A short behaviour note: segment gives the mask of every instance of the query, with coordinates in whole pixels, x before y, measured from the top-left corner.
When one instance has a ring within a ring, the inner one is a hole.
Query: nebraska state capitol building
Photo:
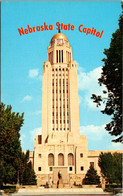
[[[50,46],[48,48],[47,56],[47,60],[43,66],[43,81],[42,104],[42,135],[37,135],[35,139],[34,152],[30,152],[30,158],[32,161],[37,178],[38,185],[45,185],[48,180],[52,178],[53,184],[57,184],[58,178],[58,172],[61,171],[64,185],[71,185],[75,182],[78,184],[82,184],[82,180],[85,176],[85,175],[91,163],[100,175],[100,171],[98,165],[98,157],[101,151],[88,151],[87,139],[85,135],[80,135],[79,108],[78,88],[77,65],[76,61],[73,61],[72,47],[70,45],[68,38],[63,34],[59,32],[53,36],[50,42]]]

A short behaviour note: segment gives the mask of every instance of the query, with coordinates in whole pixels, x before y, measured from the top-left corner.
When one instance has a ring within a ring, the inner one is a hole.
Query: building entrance
[[[69,180],[68,175],[68,168],[66,167],[54,167],[53,170],[53,180],[54,184],[57,184],[59,178],[58,174],[59,175],[60,172],[61,176],[61,177],[63,181],[63,184],[68,184]]]

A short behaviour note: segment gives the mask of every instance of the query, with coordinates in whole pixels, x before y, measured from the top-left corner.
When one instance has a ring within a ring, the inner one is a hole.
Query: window
[[[38,134],[38,144],[41,144],[42,143],[41,139],[42,139],[40,134],[39,136]]]
[[[83,157],[83,153],[80,153],[80,157],[82,158]]]
[[[62,64],[63,62],[63,49],[62,51]]]
[[[38,171],[41,171],[41,167],[38,167]]]
[[[72,171],[72,167],[69,167],[69,171]]]
[[[72,153],[69,153],[68,156],[68,165],[74,165],[74,157]]]
[[[90,167],[91,165],[94,169],[94,162],[90,162]]]
[[[64,156],[61,152],[58,156],[58,166],[64,166]]]
[[[53,168],[51,167],[49,167],[49,171],[53,171]]]
[[[59,64],[61,61],[61,51],[59,49]]]
[[[48,166],[54,166],[54,156],[51,152],[48,156]]]
[[[58,50],[56,50],[56,61],[58,64]]]
[[[84,167],[82,165],[80,169],[82,172],[84,169]]]
[[[41,154],[38,154],[38,158],[41,158]]]

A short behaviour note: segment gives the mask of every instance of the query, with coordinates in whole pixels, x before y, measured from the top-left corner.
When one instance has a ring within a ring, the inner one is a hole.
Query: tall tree
[[[117,138],[112,141],[117,142],[121,142],[123,141],[122,130],[122,45],[123,25],[123,11],[121,17],[120,15],[119,23],[119,27],[116,31],[116,32],[112,34],[112,37],[109,49],[104,49],[104,53],[107,57],[102,60],[104,63],[104,67],[103,65],[102,71],[101,78],[98,79],[100,86],[105,85],[107,89],[107,90],[102,92],[107,95],[107,99],[102,97],[103,96],[99,95],[92,94],[92,98],[97,105],[98,106],[100,106],[102,102],[106,105],[103,111],[100,111],[104,114],[111,115],[112,119],[110,123],[106,124],[106,125],[105,129],[113,136],[118,136]],[[123,7],[123,2],[122,4],[122,9]]]
[[[0,187],[2,183],[17,183],[18,179],[20,180],[20,183],[25,184],[36,184],[36,177],[30,161],[29,160],[29,150],[25,153],[22,152],[20,141],[20,135],[19,131],[23,124],[24,120],[23,116],[24,116],[23,112],[20,116],[19,113],[12,112],[12,107],[8,105],[5,109],[5,104],[1,103],[0,106]]]
[[[12,112],[12,107],[8,105],[6,109],[5,106],[2,102],[0,105],[0,162],[1,162],[0,166],[1,168],[0,170],[1,172],[3,167],[4,169],[4,174],[2,174],[1,181],[3,181],[5,183],[16,183],[17,179],[17,169],[19,166],[20,156],[21,150],[20,139],[20,134],[19,132],[24,120],[23,117],[24,114],[20,115],[19,114],[19,113]]]
[[[22,152],[21,157],[21,162],[19,170],[19,180],[20,184],[27,185],[36,185],[37,183],[35,172],[34,172],[31,161],[29,161],[29,151],[25,152],[27,153]]]
[[[106,182],[111,183],[121,184],[122,182],[122,154],[120,153],[113,153],[115,154],[107,153],[101,153],[99,157],[98,164],[101,170],[101,175],[102,173],[103,178],[105,178]]]
[[[100,184],[100,178],[97,173],[97,172],[92,165],[91,165],[88,171],[87,172],[87,173],[84,179],[83,180],[83,184],[92,185],[96,185]]]

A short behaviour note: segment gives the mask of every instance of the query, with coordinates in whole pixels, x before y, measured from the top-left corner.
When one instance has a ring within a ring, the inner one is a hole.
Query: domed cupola
[[[65,37],[67,36],[62,33],[60,32],[56,34],[52,37],[50,44],[52,45],[50,46],[54,45],[54,43],[57,45],[63,45],[64,44],[69,45],[69,41],[67,37]]]
[[[50,46],[48,47],[47,60],[48,61],[50,62],[51,66],[53,65],[57,66],[63,64],[66,66],[70,63],[72,62],[72,47],[71,47],[68,39],[67,36],[60,32],[56,34],[52,37],[52,38],[50,42]]]

